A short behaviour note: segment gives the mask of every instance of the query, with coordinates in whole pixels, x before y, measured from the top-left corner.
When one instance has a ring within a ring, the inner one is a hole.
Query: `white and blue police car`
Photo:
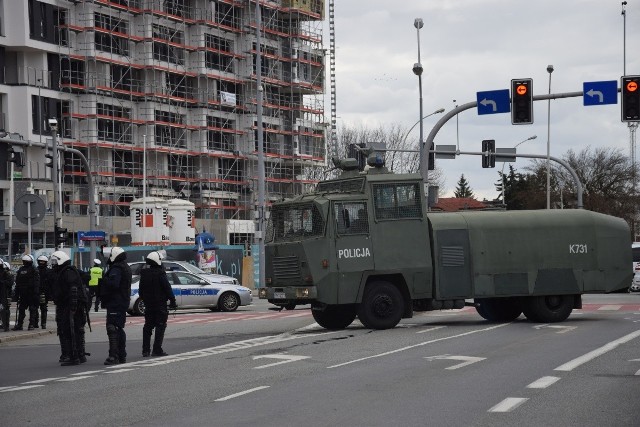
[[[237,279],[225,275],[209,274],[200,275],[181,271],[167,271],[167,277],[174,293],[178,309],[198,309],[207,308],[211,310],[234,311],[240,306],[250,305],[252,301],[252,293],[250,289],[240,285]],[[140,276],[134,276],[131,289],[129,313],[133,315],[144,315],[144,303],[139,297],[139,282]]]

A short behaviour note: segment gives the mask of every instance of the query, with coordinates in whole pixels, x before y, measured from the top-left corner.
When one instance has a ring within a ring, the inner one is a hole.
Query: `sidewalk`
[[[15,311],[11,311],[12,318],[10,319],[10,330],[5,332],[0,329],[0,344],[3,343],[24,339],[33,338],[57,333],[55,318],[55,305],[52,311],[50,306],[47,315],[47,329],[42,329],[38,328],[31,331],[27,330],[28,324],[28,311],[24,324],[24,330],[16,331],[11,330],[14,326],[15,322]]]

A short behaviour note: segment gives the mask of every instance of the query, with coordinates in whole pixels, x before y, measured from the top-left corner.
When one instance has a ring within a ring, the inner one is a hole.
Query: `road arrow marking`
[[[555,333],[561,334],[568,332],[577,328],[576,326],[567,326],[555,325],[544,324],[540,325],[537,325],[532,328],[537,329],[547,328],[554,329],[561,329]]]
[[[493,112],[497,111],[497,103],[493,100],[489,100],[485,98],[479,103],[482,105],[486,107],[487,105],[491,105],[492,106],[492,110]]]
[[[591,89],[586,93],[591,97],[598,96],[599,100],[598,102],[602,103],[604,100],[604,96],[602,92],[600,91],[595,91],[592,89]]]
[[[311,357],[307,356],[300,356],[281,354],[272,354],[268,355],[253,356],[253,360],[261,359],[265,358],[276,359],[282,360],[281,361],[255,367],[252,369],[260,369],[274,366],[287,363],[301,360],[306,359]]]
[[[437,360],[458,360],[464,362],[446,368],[444,369],[452,370],[460,368],[486,359],[486,358],[466,356],[447,355],[443,355],[426,357],[424,358],[430,361]]]

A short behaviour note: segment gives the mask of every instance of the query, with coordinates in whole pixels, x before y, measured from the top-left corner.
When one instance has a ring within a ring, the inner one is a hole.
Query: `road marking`
[[[281,361],[252,368],[255,369],[260,369],[274,366],[310,358],[309,356],[301,356],[281,354],[272,354],[268,355],[253,356],[253,360],[265,358],[280,359]]]
[[[438,327],[434,327],[426,329],[416,332],[418,334],[424,333],[440,329],[447,327],[445,326],[436,326]]]
[[[192,319],[177,321],[171,322],[174,324],[186,324],[191,323],[200,322],[204,319],[196,318],[198,319]]]
[[[74,376],[78,376],[94,374],[100,373],[105,371],[103,370],[95,370],[93,371],[86,371],[72,374],[70,374]]]
[[[250,389],[221,398],[214,400],[217,402],[225,401],[228,400],[244,395],[257,391],[265,389],[271,387],[269,386],[261,386]]]
[[[533,326],[533,328],[538,330],[543,328],[556,329],[560,329],[556,333],[560,334],[568,332],[578,328],[575,326],[565,326],[559,325],[541,324],[543,325],[539,325]]]
[[[558,381],[561,378],[557,377],[549,376],[544,376],[546,377],[542,377],[526,386],[528,387],[526,388],[530,388],[541,389],[546,388]]]
[[[601,311],[612,311],[621,310],[619,309],[623,306],[619,305],[603,305],[596,310]]]
[[[4,389],[0,389],[0,393],[1,393],[24,390],[33,388],[44,387],[44,385],[39,384],[41,385],[33,385],[21,386],[11,387],[7,387]]]
[[[278,317],[278,315],[274,315],[270,314],[269,315],[265,315],[253,317],[252,317],[247,320],[257,320],[261,319],[274,318]]]
[[[311,315],[311,313],[309,312],[302,312],[304,313],[300,313],[288,315],[282,316],[284,318],[293,318],[307,316]]]
[[[136,370],[136,368],[121,368],[123,369],[112,370],[114,371],[109,371],[105,372],[106,374],[121,373]]]
[[[20,383],[23,384],[39,384],[54,381],[64,378],[66,377],[54,377],[52,378],[48,378],[37,380],[26,382]]]
[[[76,381],[89,378],[93,378],[95,376],[93,375],[88,375],[84,376],[78,376],[69,378],[65,378],[57,380],[57,382],[67,382]]]
[[[501,402],[488,410],[488,412],[501,412],[499,413],[509,412],[516,408],[529,399],[527,398],[518,398],[510,397],[505,399]]]
[[[437,360],[458,360],[464,362],[444,368],[448,370],[453,370],[487,359],[480,357],[462,356],[448,355],[440,355],[438,356],[434,356],[426,357],[424,358],[430,361]]]
[[[369,356],[338,364],[327,367],[328,369],[345,366],[351,364],[359,362],[370,359],[381,357],[411,349],[430,344],[451,339],[458,338],[469,335],[481,332],[485,332],[509,325],[511,322],[497,325],[482,329],[475,330],[459,334],[446,337],[439,338],[393,350],[375,355]]]
[[[606,344],[603,346],[568,362],[554,369],[557,371],[570,371],[581,365],[590,361],[614,349],[620,345],[632,340],[640,336],[640,330],[638,330]]]

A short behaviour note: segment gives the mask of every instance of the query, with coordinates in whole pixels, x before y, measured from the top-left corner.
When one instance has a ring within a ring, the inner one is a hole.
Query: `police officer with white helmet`
[[[17,271],[15,280],[16,284],[16,294],[18,301],[18,319],[16,324],[12,330],[22,330],[25,317],[25,312],[28,307],[30,316],[28,330],[38,328],[37,319],[37,314],[39,299],[39,288],[40,284],[39,273],[37,269],[34,265],[34,259],[32,255],[26,254],[22,258],[23,266]]]

